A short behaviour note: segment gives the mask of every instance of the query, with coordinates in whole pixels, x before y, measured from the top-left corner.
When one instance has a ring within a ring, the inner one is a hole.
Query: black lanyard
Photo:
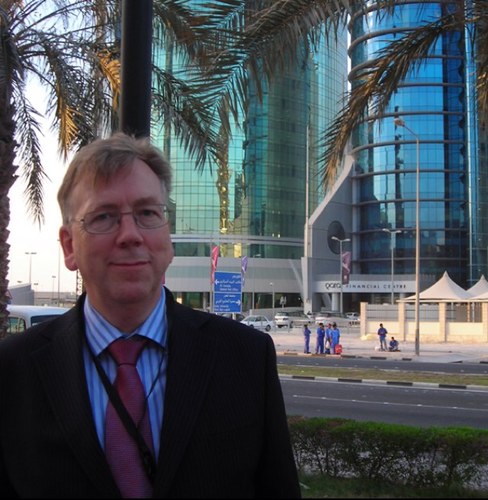
[[[92,360],[97,370],[99,376],[103,384],[111,403],[117,412],[124,426],[131,437],[136,442],[146,474],[152,485],[154,482],[156,467],[156,463],[154,458],[145,441],[121,400],[119,395],[111,383],[98,358],[93,354],[88,341],[85,337],[86,344]],[[162,363],[161,361],[159,370],[155,380],[159,375]],[[162,353],[164,358],[165,351]],[[155,381],[153,381],[154,386]]]

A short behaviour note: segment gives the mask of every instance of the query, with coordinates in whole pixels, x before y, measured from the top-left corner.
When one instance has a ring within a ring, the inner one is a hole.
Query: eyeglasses
[[[154,229],[162,227],[168,223],[169,219],[169,215],[167,206],[163,204],[153,204],[149,205],[143,205],[134,209],[133,211],[125,212],[121,212],[116,209],[103,210],[86,213],[83,218],[73,220],[77,222],[81,223],[84,230],[92,234],[105,234],[114,232],[118,230],[123,215],[132,215],[134,221],[137,226],[143,229]]]

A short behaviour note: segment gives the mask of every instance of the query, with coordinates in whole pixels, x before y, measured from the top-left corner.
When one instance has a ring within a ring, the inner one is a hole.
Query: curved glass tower
[[[352,145],[356,161],[353,177],[358,195],[354,208],[357,218],[355,230],[358,252],[353,257],[360,274],[388,274],[390,270],[390,238],[395,230],[395,274],[413,274],[415,269],[416,171],[420,172],[419,202],[420,246],[420,274],[433,281],[441,277],[445,270],[456,283],[466,288],[475,283],[487,268],[487,210],[480,210],[480,178],[486,178],[487,165],[479,162],[476,144],[472,142],[477,125],[473,96],[468,95],[472,78],[468,62],[471,49],[463,32],[445,34],[433,49],[430,57],[402,82],[383,116],[366,116],[364,124],[354,131]],[[449,1],[439,2],[407,2],[396,7],[392,15],[376,15],[375,2],[371,2],[371,10],[367,16],[358,14],[350,23],[351,40],[350,51],[351,64],[350,79],[352,86],[356,85],[360,66],[376,55],[378,51],[404,31],[448,12],[451,6]]]

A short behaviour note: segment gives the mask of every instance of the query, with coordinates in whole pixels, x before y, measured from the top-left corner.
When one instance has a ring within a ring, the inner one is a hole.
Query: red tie
[[[115,409],[109,400],[106,415],[105,444],[106,457],[123,498],[147,498],[152,496],[152,487],[145,471],[137,445],[127,432]],[[128,412],[145,441],[150,451],[154,454],[146,400],[142,383],[136,368],[136,362],[147,340],[137,336],[130,339],[121,338],[111,343],[108,349],[111,355],[117,364],[117,371],[114,386]]]

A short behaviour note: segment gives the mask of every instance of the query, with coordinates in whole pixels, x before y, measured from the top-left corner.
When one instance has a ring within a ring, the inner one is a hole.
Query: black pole
[[[123,132],[140,137],[148,137],[150,133],[151,101],[151,70],[153,0],[122,0],[121,68],[120,126]]]

